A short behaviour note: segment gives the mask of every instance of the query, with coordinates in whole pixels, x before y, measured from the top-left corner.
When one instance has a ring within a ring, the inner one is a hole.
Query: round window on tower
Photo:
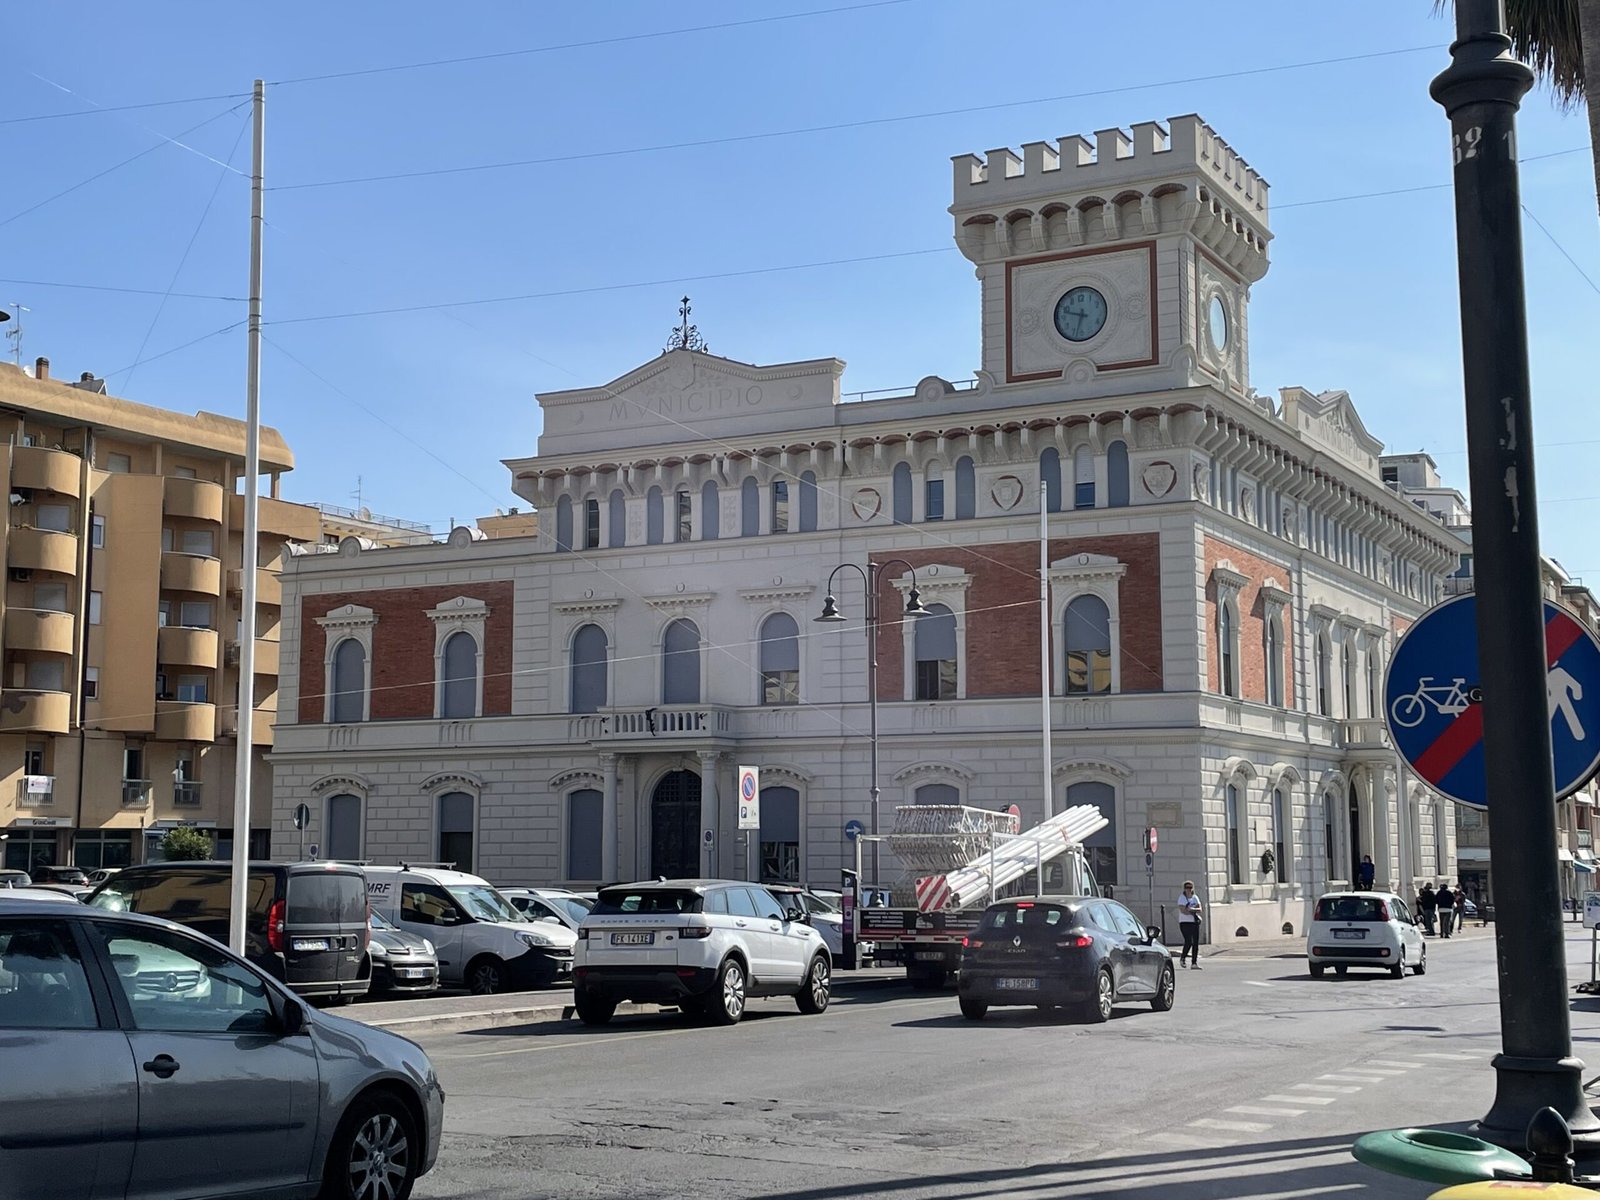
[[[1224,352],[1228,347],[1230,329],[1227,309],[1220,295],[1213,294],[1208,307],[1208,334],[1213,347],[1218,353]]]

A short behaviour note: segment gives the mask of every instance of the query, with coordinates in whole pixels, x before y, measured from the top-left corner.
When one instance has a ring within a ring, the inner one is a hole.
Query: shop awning
[[[1558,859],[1562,862],[1567,862],[1569,863],[1574,861],[1574,857],[1571,851],[1563,847],[1558,847]]]
[[[1574,861],[1573,865],[1576,871],[1583,873],[1595,873],[1595,866],[1591,864],[1580,861]]]

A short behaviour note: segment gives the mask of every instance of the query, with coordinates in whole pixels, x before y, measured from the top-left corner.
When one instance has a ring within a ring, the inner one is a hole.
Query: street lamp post
[[[830,573],[823,611],[814,620],[818,623],[843,623],[848,619],[838,611],[833,588],[834,579],[841,570],[851,569],[862,577],[865,591],[866,623],[868,638],[868,691],[870,718],[870,819],[872,888],[880,888],[881,844],[876,838],[880,831],[879,808],[879,753],[877,683],[878,660],[877,655],[880,608],[878,597],[879,582],[885,568],[898,565],[904,567],[912,575],[905,615],[922,616],[926,610],[921,606],[914,566],[902,559],[892,559],[883,563],[869,562],[865,570],[854,563],[842,563]]]

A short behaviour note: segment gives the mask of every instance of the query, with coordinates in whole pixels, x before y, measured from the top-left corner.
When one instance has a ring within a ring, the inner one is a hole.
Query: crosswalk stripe
[[[1369,1084],[1382,1081],[1378,1078],[1344,1073],[1331,1073],[1316,1077],[1320,1080]]]
[[[1457,1052],[1453,1053],[1435,1052],[1418,1052],[1417,1057],[1455,1062],[1476,1062],[1481,1061],[1480,1055]]]
[[[1389,1078],[1401,1076],[1409,1073],[1404,1070],[1370,1066],[1362,1066],[1348,1069],[1351,1074],[1364,1074],[1375,1075],[1381,1078]]]
[[[1252,1105],[1239,1105],[1227,1108],[1225,1112],[1246,1115],[1280,1116],[1291,1117],[1305,1115],[1307,1110],[1294,1108],[1274,1108]]]
[[[1392,1060],[1388,1060],[1385,1065],[1393,1067],[1408,1069],[1419,1069],[1425,1067],[1427,1064],[1406,1061]]]
[[[1166,1143],[1185,1148],[1200,1149],[1207,1149],[1218,1146],[1227,1146],[1236,1144],[1233,1140],[1192,1137],[1167,1131],[1160,1131],[1149,1135],[1149,1140]]]
[[[1273,1102],[1291,1104],[1320,1104],[1324,1105],[1335,1103],[1338,1097],[1332,1096],[1316,1096],[1307,1094],[1297,1095],[1272,1094],[1260,1098],[1265,1102]]]
[[[1195,1127],[1245,1133],[1260,1133],[1267,1132],[1272,1128],[1271,1124],[1266,1123],[1239,1121],[1229,1121],[1210,1118],[1203,1118],[1188,1123],[1188,1127]]]
[[[1344,1086],[1333,1084],[1314,1084],[1294,1084],[1293,1089],[1330,1093],[1344,1095],[1360,1093],[1361,1087]]]

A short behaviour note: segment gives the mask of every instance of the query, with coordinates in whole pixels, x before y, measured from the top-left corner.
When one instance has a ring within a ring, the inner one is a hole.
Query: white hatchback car
[[[1323,895],[1316,903],[1307,936],[1307,948],[1310,976],[1320,978],[1329,965],[1341,976],[1352,966],[1382,969],[1399,979],[1408,967],[1417,975],[1425,974],[1427,946],[1405,902],[1396,894],[1380,892],[1340,892]]]
[[[828,945],[799,908],[786,909],[761,885],[735,881],[688,879],[617,885],[602,889],[592,911],[580,924],[574,969],[575,1010],[584,1024],[599,1025],[610,1021],[619,1002],[626,1000],[667,1005],[723,1025],[739,1022],[749,997],[792,995],[802,1013],[817,1014],[827,1009],[832,986]]]

